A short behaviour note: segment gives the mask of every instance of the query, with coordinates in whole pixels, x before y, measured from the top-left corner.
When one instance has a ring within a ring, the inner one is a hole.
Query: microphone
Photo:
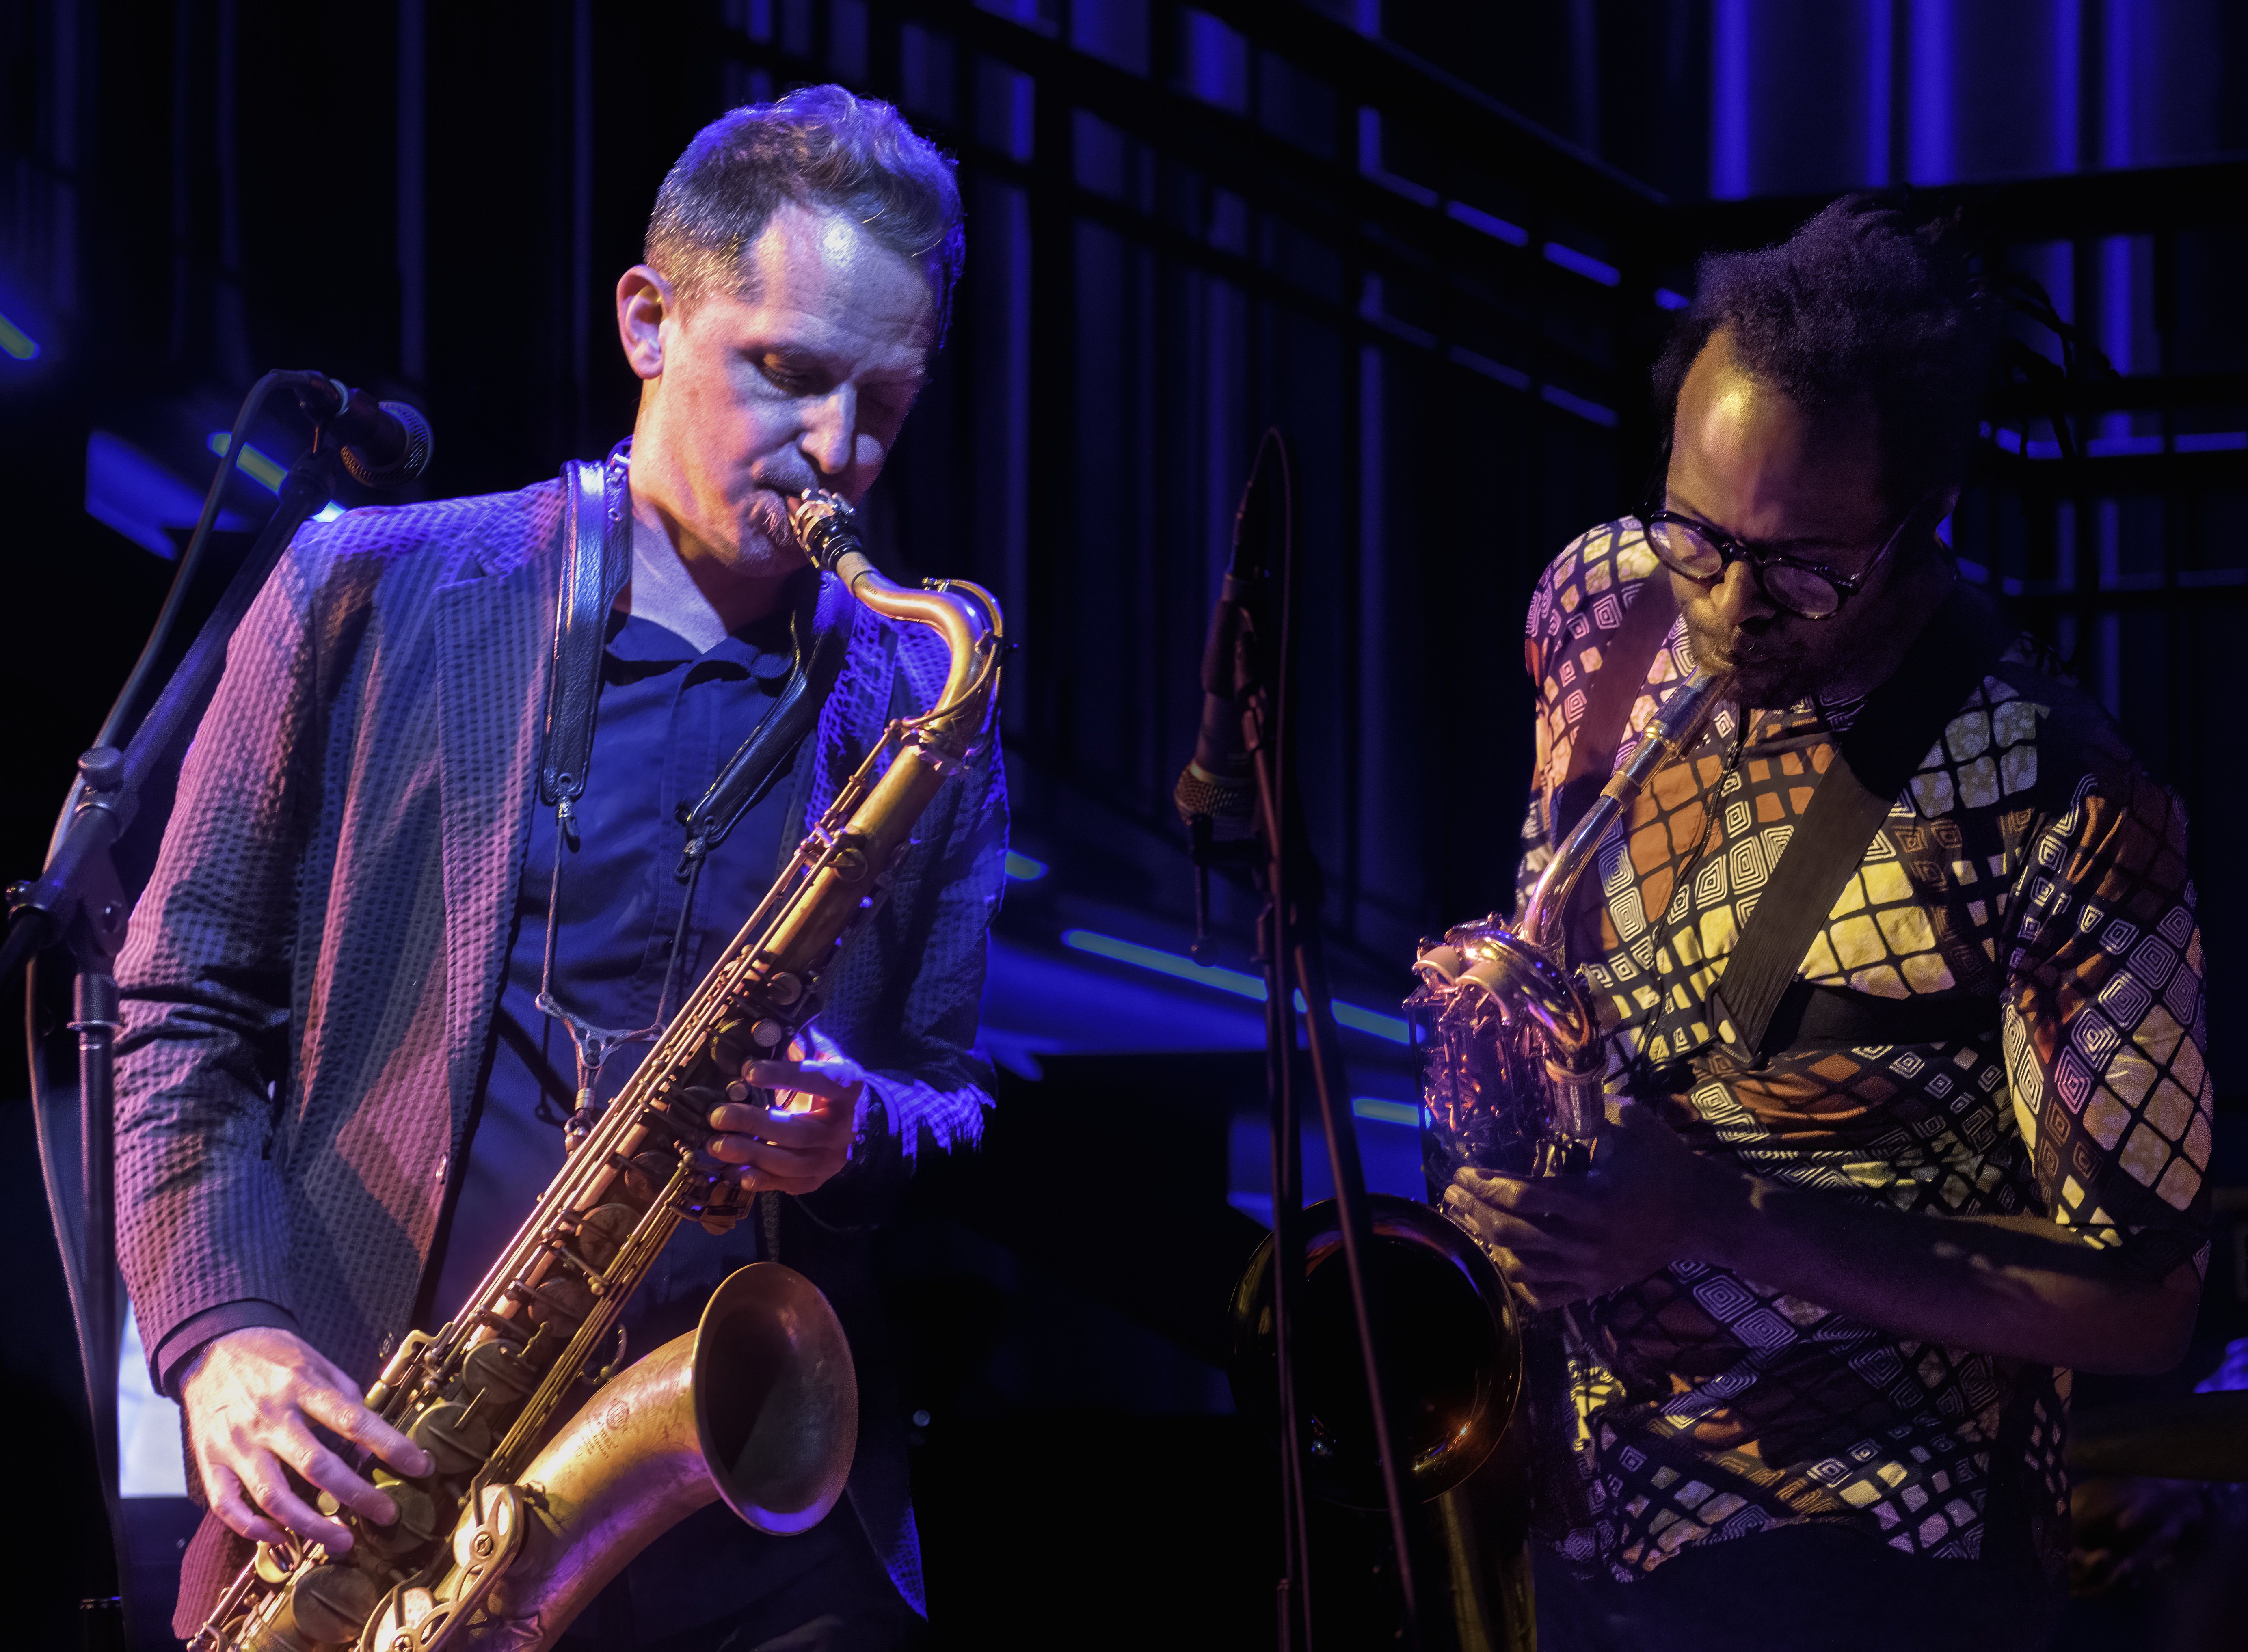
[[[330,422],[343,442],[342,461],[346,472],[364,488],[386,491],[407,484],[425,470],[434,452],[434,434],[422,412],[403,401],[378,401],[363,389],[347,390],[342,407]]]
[[[1212,614],[1199,676],[1204,697],[1193,757],[1180,774],[1173,792],[1174,805],[1189,831],[1191,859],[1196,871],[1196,936],[1189,951],[1198,963],[1209,963],[1215,954],[1207,932],[1209,867],[1214,863],[1240,863],[1254,859],[1259,811],[1255,767],[1245,723],[1252,702],[1274,688],[1267,672],[1278,650],[1261,648],[1258,629],[1268,607],[1267,567],[1274,545],[1283,547],[1282,566],[1288,566],[1295,507],[1293,476],[1286,443],[1275,428],[1261,441],[1237,511],[1230,559]]]
[[[379,401],[364,389],[353,388],[324,375],[306,374],[298,394],[308,414],[322,423],[341,448],[342,466],[356,483],[373,490],[388,490],[406,484],[425,471],[434,452],[434,434],[422,412],[403,401]]]
[[[1213,611],[1200,671],[1203,703],[1193,757],[1182,771],[1172,793],[1175,808],[1194,835],[1197,865],[1205,862],[1210,842],[1237,843],[1254,836],[1257,813],[1256,785],[1243,716],[1248,703],[1264,681],[1257,646],[1257,617],[1264,604],[1265,570],[1271,543],[1292,531],[1293,498],[1288,453],[1277,430],[1270,430],[1261,442],[1237,509],[1229,565]]]
[[[1253,834],[1256,794],[1244,726],[1242,691],[1246,677],[1240,657],[1251,596],[1251,582],[1237,572],[1242,556],[1237,537],[1233,559],[1212,612],[1200,675],[1203,702],[1193,757],[1180,772],[1172,798],[1182,820],[1192,828],[1199,817],[1206,819],[1211,838],[1220,841],[1241,840]]]

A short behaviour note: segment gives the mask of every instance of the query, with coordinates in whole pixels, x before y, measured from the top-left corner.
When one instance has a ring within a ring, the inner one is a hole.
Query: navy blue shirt
[[[775,877],[793,789],[782,776],[711,853],[695,886],[675,970],[670,955],[691,890],[678,875],[686,834],[676,817],[681,803],[692,805],[771,708],[794,661],[785,609],[696,655],[686,641],[648,619],[613,614],[605,655],[586,790],[578,803],[578,847],[563,849],[554,934],[553,996],[569,1012],[599,1027],[638,1029],[672,1014],[741,926]],[[535,812],[519,893],[497,1049],[471,1134],[438,1270],[432,1317],[440,1322],[456,1313],[561,1167],[577,1073],[569,1032],[538,1010],[559,829],[552,809]],[[693,1326],[708,1295],[731,1269],[755,1259],[753,1223],[719,1238],[682,1228],[626,1312],[631,1358]],[[650,1046],[641,1041],[620,1046],[605,1064],[596,1093],[605,1103],[618,1093]]]

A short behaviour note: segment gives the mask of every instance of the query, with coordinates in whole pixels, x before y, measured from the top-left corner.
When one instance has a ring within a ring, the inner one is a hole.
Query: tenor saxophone
[[[261,1546],[190,1643],[191,1652],[435,1652],[469,1647],[547,1648],[602,1586],[661,1532],[716,1498],[764,1532],[792,1535],[819,1524],[842,1492],[856,1440],[858,1390],[847,1342],[826,1299],[800,1275],[768,1261],[737,1270],[716,1292],[698,1326],[617,1374],[601,1365],[625,1304],[682,1221],[721,1231],[746,1212],[748,1196],[707,1148],[711,1108],[749,1093],[737,1077],[744,1061],[783,1052],[820,1007],[823,977],[848,933],[882,903],[922,810],[987,743],[997,704],[1003,624],[995,598],[964,580],[901,587],[867,561],[846,503],[817,490],[792,504],[790,524],[811,559],[879,615],[936,630],[950,663],[938,704],[920,716],[894,720],[607,1111],[572,1148],[565,1165],[459,1314],[434,1333],[411,1333],[388,1361],[366,1402],[430,1454],[434,1471],[416,1479],[374,1471],[399,1512],[387,1526],[320,1502],[355,1538],[344,1554],[296,1542]]]

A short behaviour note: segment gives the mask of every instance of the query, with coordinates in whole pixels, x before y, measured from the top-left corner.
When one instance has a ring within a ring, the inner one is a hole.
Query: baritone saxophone
[[[820,1007],[823,978],[846,936],[884,901],[916,820],[942,785],[990,743],[1004,642],[996,599],[963,580],[905,588],[878,572],[864,555],[847,504],[816,490],[792,504],[791,524],[812,559],[882,618],[935,629],[950,655],[940,702],[924,715],[894,721],[610,1107],[572,1147],[566,1163],[470,1299],[441,1330],[408,1336],[366,1398],[368,1406],[430,1453],[433,1473],[410,1479],[378,1467],[374,1477],[399,1507],[388,1526],[331,1509],[355,1536],[341,1555],[312,1544],[263,1545],[190,1644],[194,1652],[434,1652],[469,1648],[544,1649],[647,1543],[693,1511],[720,1498],[761,1531],[792,1535],[819,1524],[843,1491],[857,1437],[857,1386],[848,1344],[826,1299],[802,1276],[769,1261],[737,1270],[716,1292],[697,1327],[619,1374],[602,1368],[623,1307],[682,1221],[721,1231],[747,1211],[749,1196],[707,1148],[710,1109],[749,1093],[737,1079],[744,1061],[783,1054]]]

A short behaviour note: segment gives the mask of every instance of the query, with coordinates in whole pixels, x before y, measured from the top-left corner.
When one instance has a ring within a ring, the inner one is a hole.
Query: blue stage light
[[[17,324],[4,314],[0,314],[0,352],[19,361],[31,361],[41,353],[42,346]]]
[[[1061,942],[1066,947],[1215,989],[1262,1004],[1267,997],[1264,977],[1222,966],[1205,966],[1185,956],[1089,930],[1075,928],[1062,932]],[[1404,1019],[1338,999],[1330,1004],[1336,1024],[1402,1045],[1409,1041]],[[1300,992],[1296,995],[1297,1010],[1305,1008]]]
[[[1547,261],[1606,286],[1614,287],[1620,284],[1621,273],[1615,267],[1576,250],[1557,243],[1548,243],[1543,247],[1543,254]]]
[[[1417,1128],[1422,1122],[1422,1111],[1418,1104],[1367,1096],[1352,1097],[1351,1110],[1360,1119]]]
[[[252,444],[245,443],[236,468],[277,496],[288,474],[287,468]],[[229,450],[231,433],[221,431],[210,433],[207,444],[212,453],[223,457]]]

